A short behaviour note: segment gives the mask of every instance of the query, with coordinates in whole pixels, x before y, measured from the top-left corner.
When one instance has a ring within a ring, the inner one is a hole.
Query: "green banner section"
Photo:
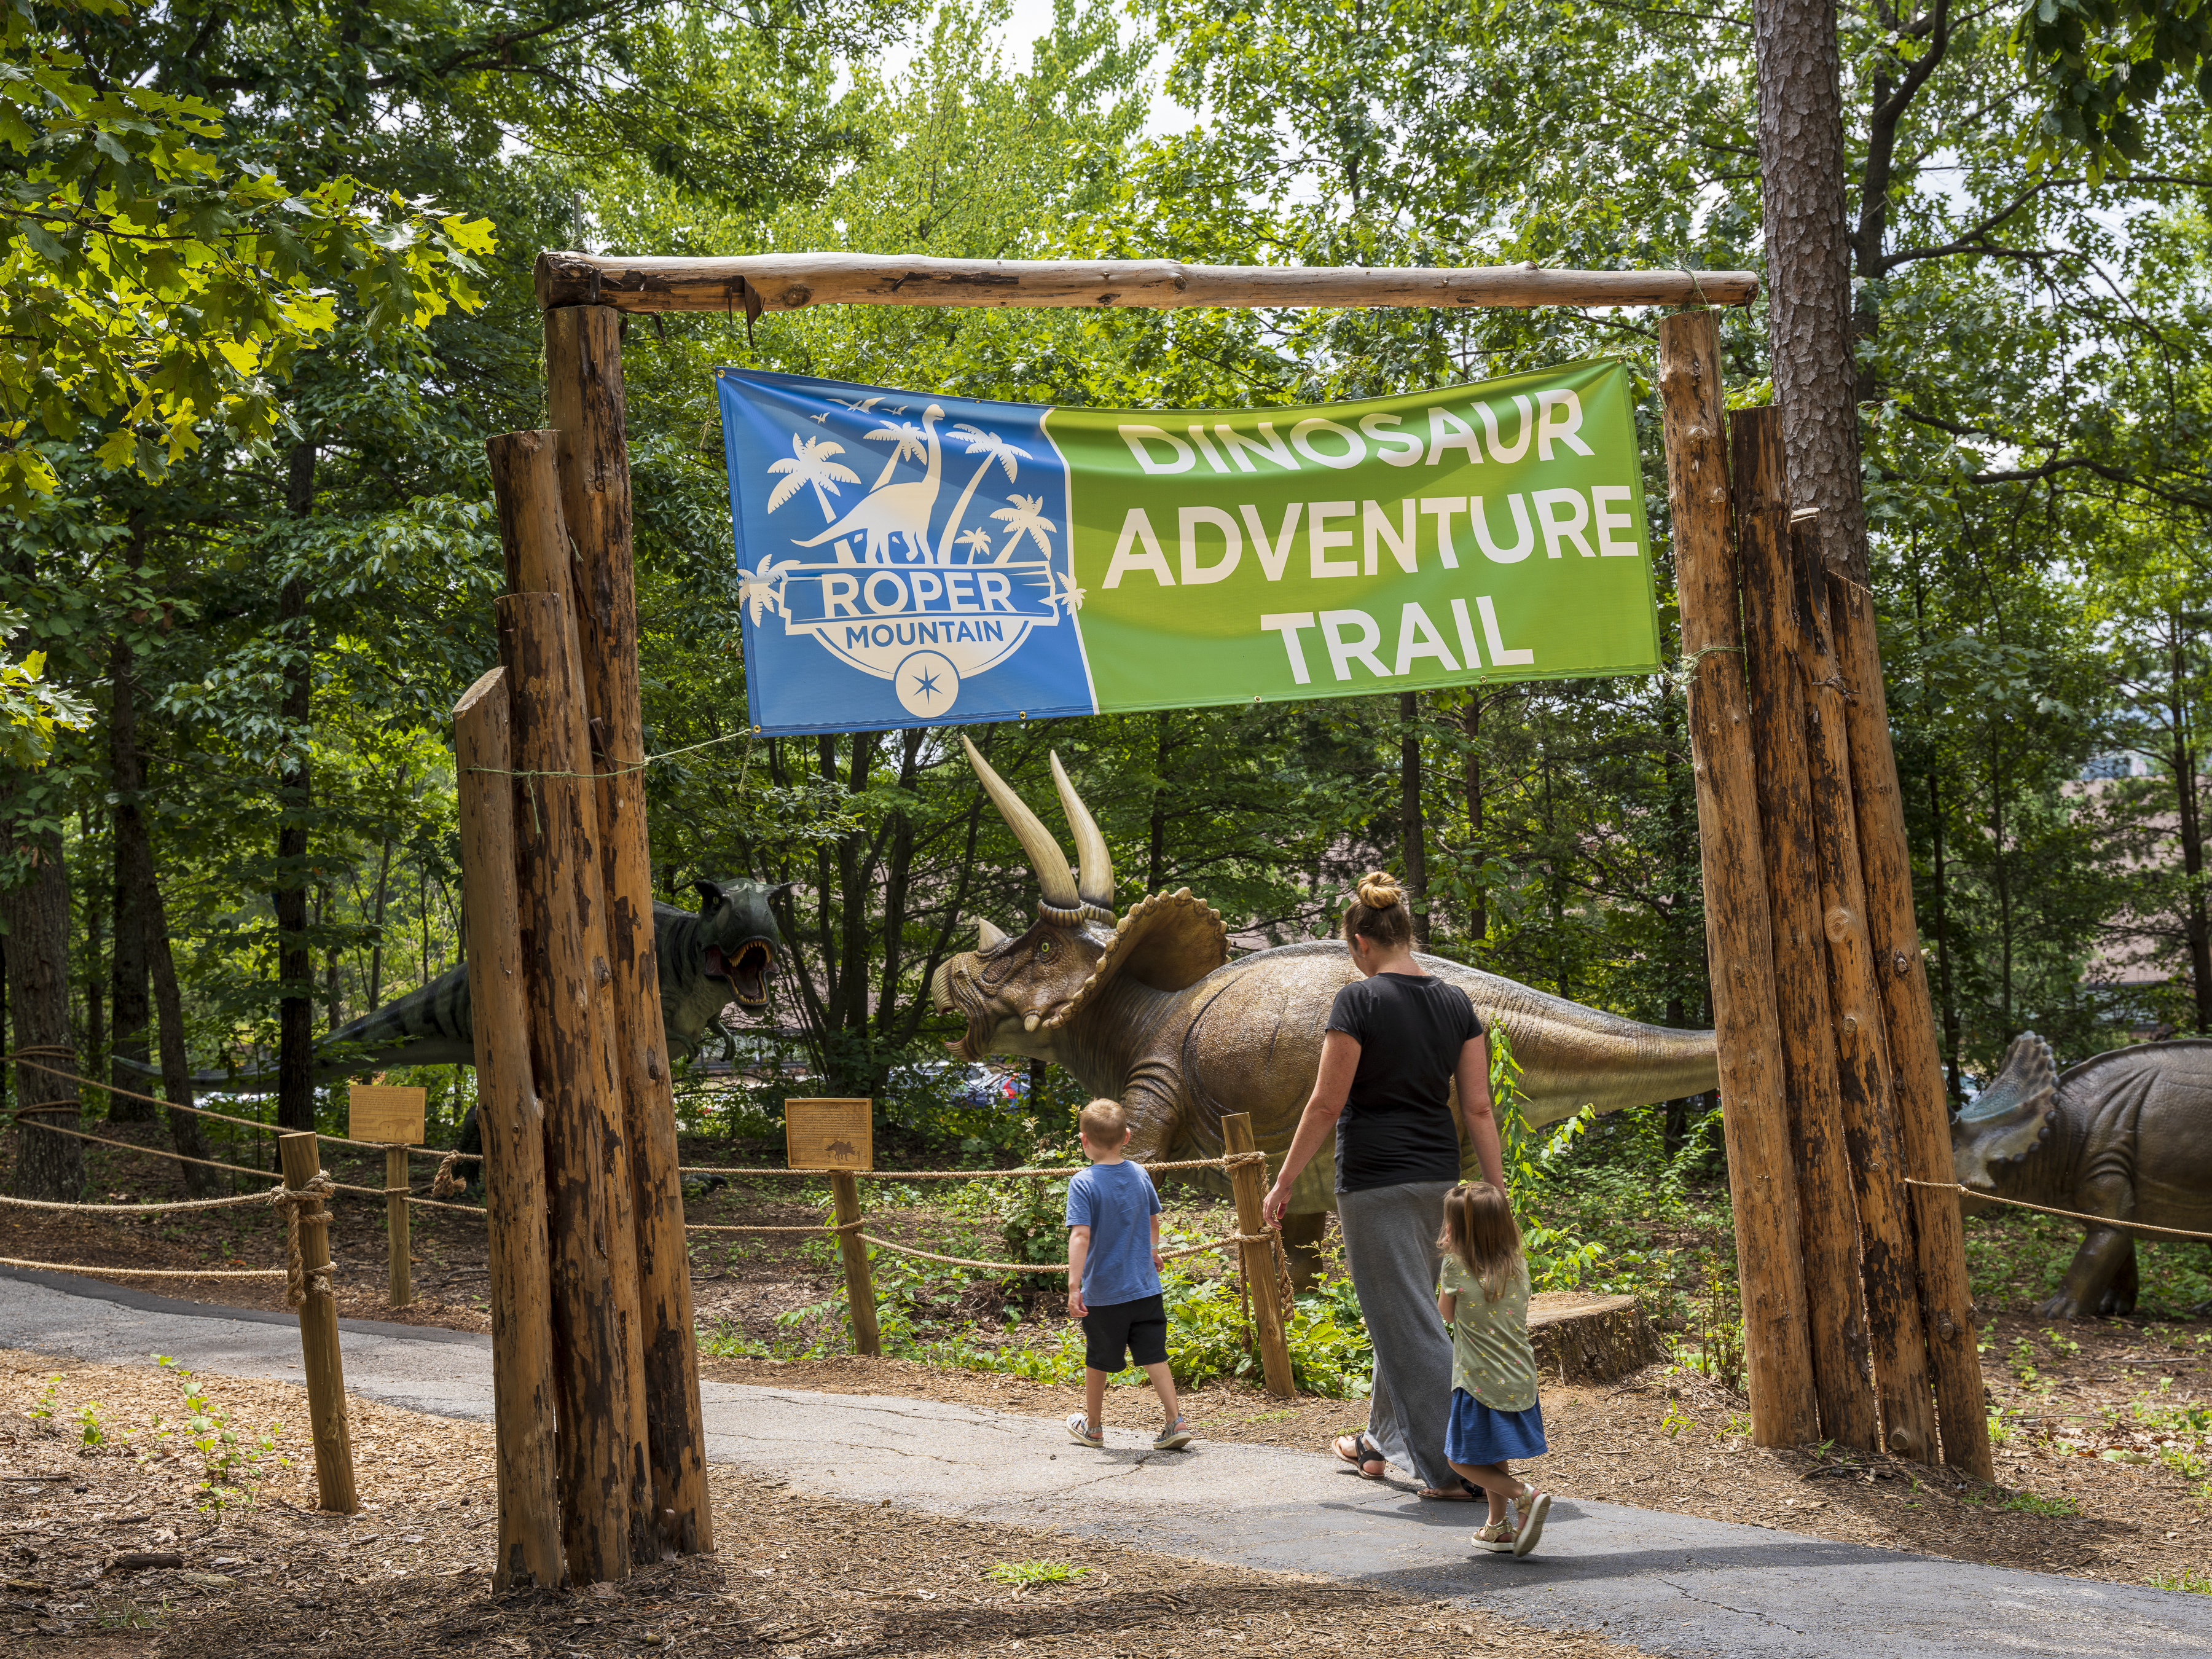
[[[1082,647],[1099,711],[1247,702],[1441,687],[1484,681],[1650,673],[1661,666],[1649,540],[1627,371],[1615,362],[1595,362],[1486,383],[1357,403],[1262,410],[1118,411],[1053,407],[1042,423],[1069,476],[1069,544]]]

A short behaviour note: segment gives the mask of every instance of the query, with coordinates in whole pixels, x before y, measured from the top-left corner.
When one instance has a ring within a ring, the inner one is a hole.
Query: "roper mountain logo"
[[[881,390],[726,368],[718,375],[739,544],[741,596],[756,724],[772,731],[958,723],[1012,711],[1033,715],[1091,712],[1094,706],[1073,614],[1083,600],[1069,564],[1069,469],[1043,430],[1042,408]]]

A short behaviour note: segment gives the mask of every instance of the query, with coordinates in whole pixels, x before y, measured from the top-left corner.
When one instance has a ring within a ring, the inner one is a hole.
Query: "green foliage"
[[[277,1451],[278,1425],[272,1424],[258,1431],[234,1429],[228,1417],[213,1405],[202,1384],[171,1356],[155,1355],[155,1365],[175,1378],[179,1387],[185,1414],[180,1425],[163,1426],[157,1417],[154,1437],[158,1442],[179,1437],[198,1467],[199,1479],[195,1486],[195,1505],[203,1511],[219,1514],[223,1509],[252,1504],[254,1482],[270,1478],[277,1468],[289,1467],[289,1459]]]
[[[2035,160],[2056,161],[2072,145],[2087,149],[2094,173],[2146,158],[2145,118],[2172,86],[2212,105],[2212,17],[2197,0],[2030,0],[2020,15],[2016,38],[2045,100],[2039,143],[2031,153]]]
[[[1071,1582],[1091,1571],[1089,1568],[1060,1562],[1044,1561],[1000,1562],[988,1569],[985,1576],[994,1583],[1011,1584],[1057,1583]]]
[[[25,1415],[48,1431],[52,1431],[57,1400],[61,1382],[60,1374],[50,1374],[46,1386],[38,1395]]]
[[[2153,1587],[2166,1590],[2212,1595],[2212,1571],[2185,1568],[2177,1572],[2154,1574],[2148,1581]]]

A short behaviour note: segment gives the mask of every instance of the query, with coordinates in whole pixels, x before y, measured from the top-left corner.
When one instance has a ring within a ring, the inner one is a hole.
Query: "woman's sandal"
[[[1510,1522],[1500,1521],[1485,1526],[1472,1535],[1472,1541],[1478,1549],[1492,1553],[1513,1553],[1516,1547],[1516,1530]]]
[[[1445,1501],[1471,1501],[1486,1498],[1487,1495],[1481,1488],[1464,1477],[1459,1477],[1460,1491],[1455,1491],[1422,1487],[1417,1495],[1423,1499]]]
[[[1364,1429],[1353,1436],[1340,1436],[1334,1440],[1333,1449],[1339,1459],[1352,1465],[1363,1479],[1381,1480],[1387,1472],[1387,1460],[1381,1449]],[[1371,1474],[1366,1466],[1370,1463],[1379,1466]]]

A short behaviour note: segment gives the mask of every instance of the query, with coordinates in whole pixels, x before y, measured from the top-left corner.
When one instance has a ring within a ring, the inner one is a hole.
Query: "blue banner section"
[[[753,725],[766,734],[857,731],[1097,712],[1075,612],[1082,599],[1072,575],[1070,469],[1044,428],[1045,407],[918,394],[726,367],[717,374],[738,546],[750,706]]]

